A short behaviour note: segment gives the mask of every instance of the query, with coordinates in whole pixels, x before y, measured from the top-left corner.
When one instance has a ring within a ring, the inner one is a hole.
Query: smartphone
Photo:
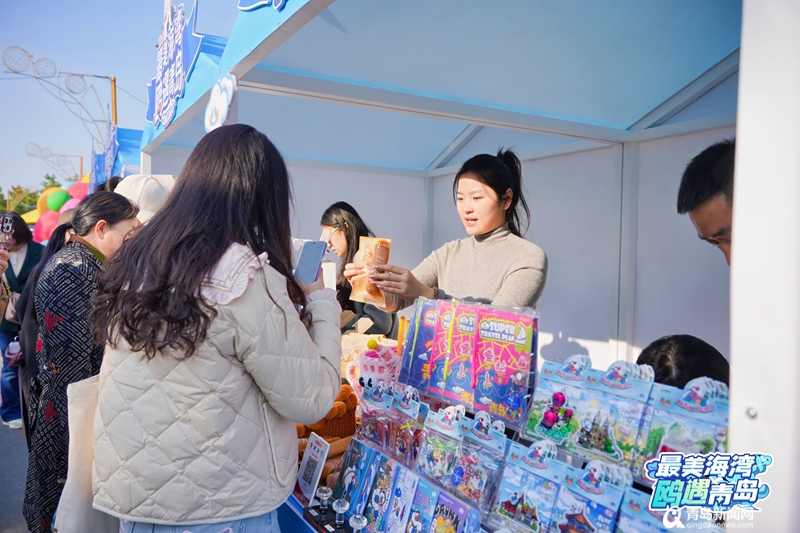
[[[307,241],[303,246],[294,275],[296,280],[304,284],[309,285],[315,282],[317,278],[327,246],[326,241]]]
[[[0,244],[4,248],[6,248],[6,244],[10,241],[13,233],[13,217],[10,215],[2,215],[2,221],[0,224]]]

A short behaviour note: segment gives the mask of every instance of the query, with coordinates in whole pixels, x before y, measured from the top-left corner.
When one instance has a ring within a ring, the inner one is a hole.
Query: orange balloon
[[[52,187],[45,190],[41,195],[37,201],[37,208],[40,214],[50,210],[47,204],[47,198],[54,192],[64,190],[57,187]]]

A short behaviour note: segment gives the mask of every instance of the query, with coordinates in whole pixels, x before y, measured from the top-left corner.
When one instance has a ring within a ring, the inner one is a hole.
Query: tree
[[[49,188],[53,187],[60,188],[61,184],[57,182],[55,176],[49,174],[45,174],[44,179],[40,192],[43,192]]]
[[[15,212],[21,215],[26,213],[35,207],[38,199],[39,193],[36,191],[18,186],[13,186],[8,193],[8,197],[3,200],[10,199],[10,208],[11,212]]]

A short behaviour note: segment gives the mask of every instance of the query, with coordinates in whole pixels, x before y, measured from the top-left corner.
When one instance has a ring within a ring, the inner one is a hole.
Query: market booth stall
[[[773,413],[743,403],[767,383],[749,383],[739,376],[761,374],[747,362],[755,353],[747,340],[729,347],[728,269],[714,250],[695,239],[689,220],[674,213],[678,179],[687,161],[711,142],[735,135],[739,86],[742,9],[736,2],[618,2],[612,5],[559,6],[520,2],[493,9],[482,3],[371,4],[349,0],[291,0],[277,4],[241,2],[235,26],[227,38],[195,35],[182,41],[185,87],[172,84],[173,108],[153,106],[142,140],[142,173],[176,174],[205,131],[204,114],[218,79],[233,74],[238,88],[230,108],[231,118],[265,131],[284,154],[295,182],[296,236],[315,237],[321,212],[332,202],[345,199],[357,207],[378,235],[393,238],[392,263],[412,267],[444,242],[463,236],[452,202],[452,179],[462,161],[475,154],[513,145],[520,154],[533,217],[528,238],[543,247],[551,261],[547,287],[541,301],[540,359],[559,364],[576,354],[588,356],[595,369],[605,369],[616,361],[634,361],[641,348],[663,334],[692,333],[734,357],[730,451],[769,453],[789,468],[771,469],[765,478],[774,489],[757,518],[778,528],[789,523],[788,504],[794,465],[789,423],[766,432],[777,439],[749,441],[746,435],[769,423]],[[752,17],[751,36],[754,42],[769,32],[769,8],[746,5]],[[756,56],[750,62],[776,77],[777,66]],[[746,311],[733,307],[734,325]],[[737,211],[738,226],[752,223]],[[773,343],[792,329],[772,334]],[[787,280],[782,269],[773,281]],[[769,36],[779,41],[787,30]],[[171,109],[160,117],[155,109]]]

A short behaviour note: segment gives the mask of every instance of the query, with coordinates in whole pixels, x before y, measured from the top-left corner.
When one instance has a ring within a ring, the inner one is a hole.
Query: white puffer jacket
[[[308,307],[314,320],[307,332],[288,296],[285,279],[267,264],[266,253],[259,259],[245,247],[233,244],[203,289],[203,295],[219,304],[206,338],[192,357],[182,361],[173,353],[159,353],[149,362],[123,342],[117,348],[107,347],[99,378],[99,398],[95,421],[95,456],[93,470],[94,507],[122,519],[158,524],[185,525],[240,519],[270,512],[284,502],[293,488],[297,467],[297,439],[294,423],[314,423],[329,412],[340,387],[340,311],[330,288],[310,295]]]

